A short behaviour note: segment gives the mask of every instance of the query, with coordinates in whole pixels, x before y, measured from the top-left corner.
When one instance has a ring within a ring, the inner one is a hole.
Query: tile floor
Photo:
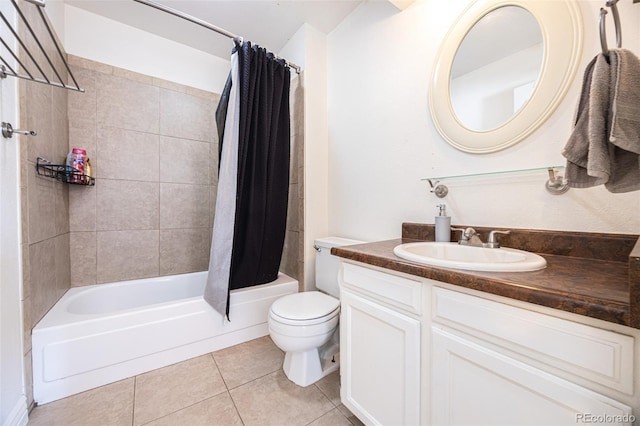
[[[128,425],[176,426],[219,425],[314,425],[362,425],[341,403],[339,393],[339,373],[335,372],[316,383],[305,388],[299,387],[288,380],[282,370],[283,353],[267,336],[146,373],[37,407],[30,413],[28,425],[79,426]]]

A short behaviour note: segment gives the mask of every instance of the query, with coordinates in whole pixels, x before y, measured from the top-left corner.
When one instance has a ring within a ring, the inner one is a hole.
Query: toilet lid
[[[272,313],[282,318],[290,320],[306,321],[324,317],[330,315],[340,307],[340,300],[317,291],[310,291],[308,292],[302,292],[285,296],[277,300],[272,304],[271,309]]]

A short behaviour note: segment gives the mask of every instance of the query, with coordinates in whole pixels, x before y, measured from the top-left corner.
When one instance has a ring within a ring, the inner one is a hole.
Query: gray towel
[[[598,54],[588,65],[584,74],[581,94],[576,113],[575,126],[562,153],[567,160],[566,175],[568,185],[577,188],[585,188],[603,184],[607,182],[610,176],[607,134],[607,127],[610,93],[610,68],[604,55]]]
[[[611,176],[605,186],[610,192],[619,193],[640,190],[640,61],[635,54],[625,49],[615,49],[610,51],[612,87],[611,100],[611,121],[609,139],[610,144],[609,151]]]
[[[590,62],[585,71],[581,95],[576,113],[575,127],[562,153],[567,160],[566,175],[569,187],[584,188],[604,184],[609,191],[617,193],[640,190],[640,61],[633,53],[623,49],[615,49],[610,51],[608,64],[605,55],[599,54]]]

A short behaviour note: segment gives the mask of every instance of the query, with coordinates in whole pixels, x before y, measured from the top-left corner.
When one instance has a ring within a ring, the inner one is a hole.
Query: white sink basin
[[[394,254],[401,258],[412,261],[432,266],[480,271],[509,272],[519,272],[539,270],[545,268],[547,264],[545,259],[536,254],[516,249],[506,248],[489,248],[461,245],[451,242],[417,242],[399,245],[394,248]]]

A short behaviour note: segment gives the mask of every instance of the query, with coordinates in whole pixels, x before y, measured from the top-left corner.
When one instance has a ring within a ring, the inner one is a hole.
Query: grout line
[[[237,415],[243,425],[245,424],[244,420],[243,420],[235,401],[232,396],[229,388],[216,360],[213,352],[210,353],[210,354],[219,373],[222,379],[226,389],[226,392],[230,399],[233,405]]]
[[[134,389],[133,396],[132,406],[131,421],[131,425],[134,426],[135,412],[136,391],[137,386],[137,382],[138,376],[134,376],[134,382],[133,391]]]

